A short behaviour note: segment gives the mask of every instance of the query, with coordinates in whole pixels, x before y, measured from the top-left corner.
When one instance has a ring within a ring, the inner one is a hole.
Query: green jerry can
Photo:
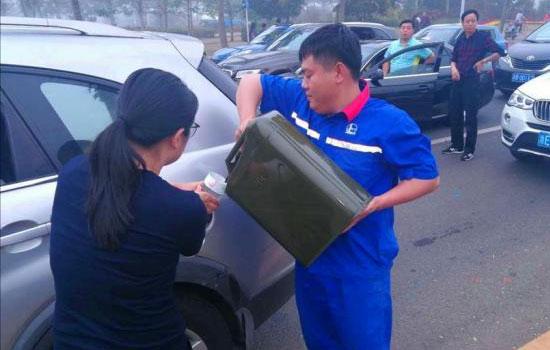
[[[308,266],[345,230],[356,216],[360,214],[372,198],[359,184],[350,177],[277,112],[271,112],[252,120],[226,159],[228,171],[226,194],[254,218],[262,227],[303,265]]]

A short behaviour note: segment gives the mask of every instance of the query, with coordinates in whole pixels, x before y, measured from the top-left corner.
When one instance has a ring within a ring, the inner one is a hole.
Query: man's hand
[[[360,215],[355,218],[352,222],[343,232],[345,232],[352,228],[354,226],[360,221],[370,214],[380,209],[381,207],[381,202],[379,197],[374,197]]]
[[[237,90],[236,102],[240,120],[240,123],[235,133],[236,140],[240,137],[245,130],[249,120],[250,120],[256,117],[258,107],[262,98],[263,93],[260,75],[255,74],[251,74],[243,77],[240,82],[239,86]]]
[[[459,81],[460,79],[460,74],[457,68],[453,66],[451,68],[451,77],[453,81]]]
[[[482,70],[485,63],[484,60],[479,60],[481,61],[476,62],[474,66],[474,67],[479,75],[480,72],[481,73]]]
[[[352,223],[348,226],[344,232],[350,229],[361,220],[372,213],[381,210],[401,204],[414,200],[434,191],[439,185],[439,177],[429,180],[413,179],[401,181],[398,185],[389,191],[379,196],[374,197],[368,205],[360,215],[354,219]]]
[[[246,121],[242,121],[238,127],[235,132],[235,139],[238,140],[244,132],[245,131],[248,124],[249,120],[244,120]]]

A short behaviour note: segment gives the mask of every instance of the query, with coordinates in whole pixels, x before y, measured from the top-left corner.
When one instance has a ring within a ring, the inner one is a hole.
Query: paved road
[[[433,146],[441,172],[441,187],[437,192],[423,199],[399,207],[396,211],[396,229],[401,248],[393,273],[394,321],[392,350],[486,350],[515,349],[550,329],[550,207],[550,162],[524,163],[515,160],[501,144],[499,132],[488,132],[478,137],[478,149],[473,160],[468,163],[461,162],[458,155],[443,156],[439,153],[447,144],[440,143]],[[302,338],[294,298],[255,332],[255,350],[305,350]],[[493,101],[479,112],[480,129],[497,126],[505,99],[498,91]],[[433,140],[448,136],[448,128],[440,122],[425,128],[425,133]]]

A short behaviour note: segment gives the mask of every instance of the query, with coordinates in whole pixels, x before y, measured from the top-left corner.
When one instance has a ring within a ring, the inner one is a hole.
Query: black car
[[[550,72],[550,21],[535,30],[522,41],[513,45],[509,48],[507,56],[500,58],[496,66],[496,87],[505,94],[509,95],[522,84],[536,77],[545,73]]]
[[[454,24],[437,24],[429,26],[417,32],[414,36],[418,40],[435,42],[438,41],[442,41],[454,47],[454,45],[458,37],[463,31],[462,25],[458,23]],[[477,25],[477,31],[488,33],[491,37],[503,50],[507,50],[508,44],[504,37],[497,26],[489,25]]]
[[[390,42],[370,42],[361,44],[361,49],[363,58],[362,75],[368,82],[372,96],[386,100],[391,103],[406,111],[418,122],[430,121],[434,119],[446,117],[448,113],[448,106],[452,81],[450,69],[450,62],[452,55],[452,46],[441,42],[432,43],[428,42],[401,50],[385,59],[384,56]],[[384,78],[381,68],[383,63],[401,55],[424,48],[429,48],[436,56],[435,62],[427,64],[420,59],[419,63],[392,73]],[[494,83],[492,65],[489,63],[484,66],[481,76],[482,87],[481,92],[480,107],[484,106],[490,102],[494,94]],[[300,76],[300,69],[291,76]]]
[[[281,74],[295,71],[299,66],[298,52],[301,44],[307,37],[317,29],[324,25],[318,23],[316,24],[298,24],[294,25],[284,34],[267,48],[266,51],[230,57],[219,63],[219,66],[235,80],[240,79],[243,75],[254,73]],[[360,40],[394,40],[398,38],[394,29],[383,25],[374,23],[351,22],[345,23],[346,25],[357,34]]]

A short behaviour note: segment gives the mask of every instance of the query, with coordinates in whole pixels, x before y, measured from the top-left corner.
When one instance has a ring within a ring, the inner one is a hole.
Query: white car
[[[502,112],[502,116],[501,120],[502,130],[501,138],[504,145],[508,147],[514,157],[520,160],[525,160],[543,157],[550,158],[550,73],[546,73],[522,85],[511,95]]]

